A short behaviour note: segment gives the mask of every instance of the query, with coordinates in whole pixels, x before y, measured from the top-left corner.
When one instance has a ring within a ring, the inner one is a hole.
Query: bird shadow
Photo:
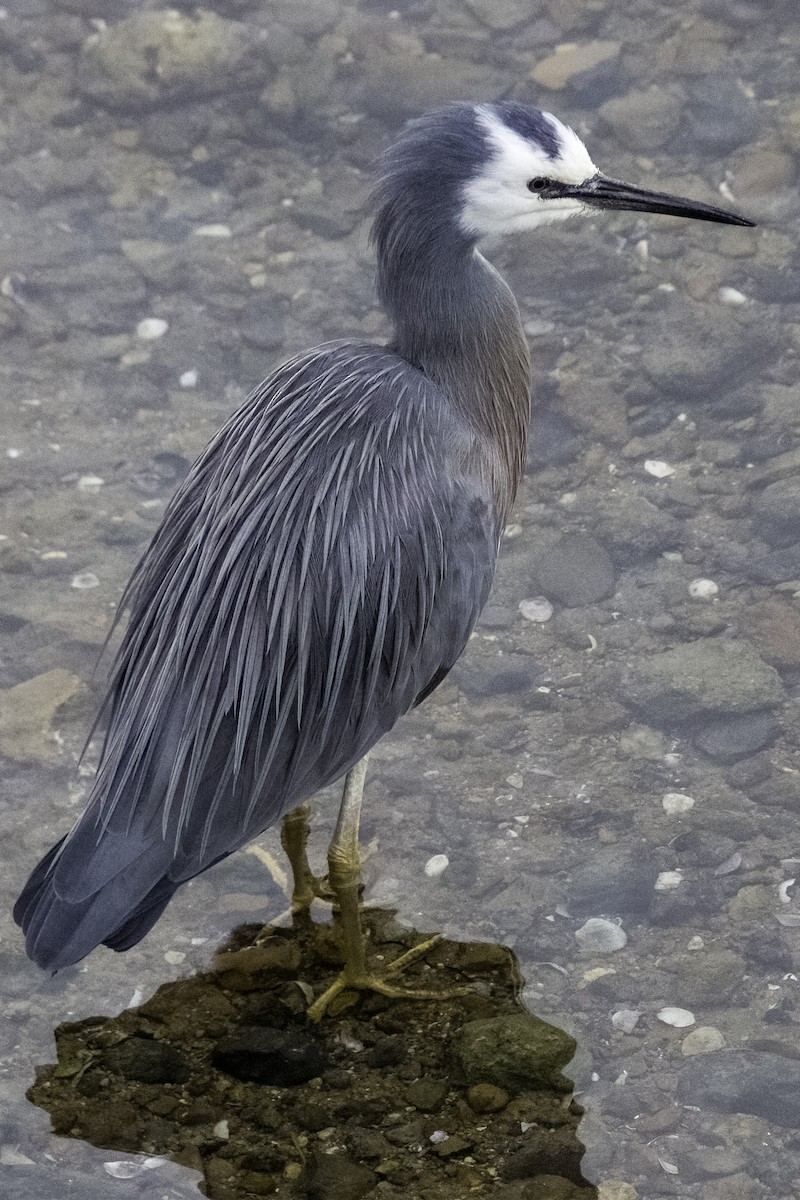
[[[373,993],[342,992],[318,1024],[305,1016],[312,998],[334,978],[342,962],[334,925],[306,922],[290,927],[243,925],[235,930],[206,971],[162,986],[149,1000],[114,1017],[94,1017],[56,1027],[57,1063],[39,1066],[27,1098],[50,1114],[55,1134],[141,1158],[104,1164],[110,1175],[129,1179],[171,1159],[201,1173],[200,1191],[214,1200],[240,1200],[269,1195],[291,1200],[340,1200],[344,1197],[462,1200],[468,1194],[518,1200],[592,1200],[598,1192],[580,1171],[584,1148],[577,1135],[582,1111],[562,1070],[575,1053],[573,1038],[529,1012],[520,1001],[522,979],[514,952],[500,945],[439,939],[402,977],[411,988],[442,992],[437,1000],[392,999]],[[385,965],[429,936],[399,923],[391,911],[374,908],[364,911],[374,962]],[[467,983],[469,994],[447,995]]]

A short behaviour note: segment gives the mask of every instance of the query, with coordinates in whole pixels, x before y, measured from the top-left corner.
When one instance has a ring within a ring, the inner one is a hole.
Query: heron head
[[[551,114],[512,101],[475,106],[474,110],[484,139],[485,154],[463,186],[460,222],[464,232],[478,239],[525,231],[593,209],[621,209],[664,214],[745,226],[754,224],[737,215],[706,204],[640,188],[607,177],[597,169],[580,137]]]

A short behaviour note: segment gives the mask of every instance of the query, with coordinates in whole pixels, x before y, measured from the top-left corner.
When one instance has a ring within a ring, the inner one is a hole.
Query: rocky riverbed
[[[101,950],[81,967],[44,980],[26,961],[7,910],[34,861],[72,822],[89,786],[97,746],[77,765],[103,686],[95,665],[125,581],[193,457],[251,387],[288,353],[330,337],[386,335],[374,294],[367,199],[373,158],[403,120],[446,98],[510,96],[554,110],[578,130],[605,171],[621,178],[739,207],[759,228],[728,229],[626,214],[567,225],[490,252],[518,295],[533,354],[535,410],[528,474],[504,541],[496,587],[467,653],[439,690],[380,745],[371,765],[365,815],[368,897],[414,926],[515,948],[529,1011],[576,1037],[584,1172],[605,1200],[798,1200],[798,1018],[800,813],[800,277],[796,188],[800,117],[796,86],[800,31],[789,0],[633,0],[409,0],[405,4],[231,0],[172,8],[114,0],[14,0],[0,10],[0,402],[2,406],[0,558],[0,834],[3,846],[0,987],[6,1020],[0,1034],[0,1189],[13,1198],[194,1196],[197,1175],[161,1158],[138,1175],[108,1179],[115,1155],[51,1134],[47,1117],[23,1099],[37,1063],[52,1060],[52,1028],[141,1004],[164,980],[191,979],[238,922],[273,919],[287,907],[282,873],[243,853],[186,887],[148,939],[123,957]],[[312,849],[320,857],[337,801],[320,796]],[[261,843],[278,861],[274,830]]]

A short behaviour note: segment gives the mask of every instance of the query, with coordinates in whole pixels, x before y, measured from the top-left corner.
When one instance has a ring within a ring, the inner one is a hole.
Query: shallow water
[[[23,1098],[37,1062],[51,1061],[54,1025],[119,1009],[207,963],[213,946],[240,921],[275,918],[286,899],[257,856],[240,853],[184,888],[148,938],[122,957],[105,950],[51,980],[29,965],[7,911],[31,867],[80,810],[92,769],[76,762],[103,687],[94,667],[123,585],[190,461],[250,388],[288,353],[330,337],[386,332],[374,299],[365,204],[372,158],[405,118],[446,98],[513,96],[552,109],[585,137],[595,160],[612,176],[742,208],[759,229],[732,229],[624,214],[547,231],[491,254],[517,293],[534,356],[535,419],[531,458],[488,608],[464,658],[441,688],[375,749],[366,793],[367,895],[419,928],[514,946],[534,1012],[574,1033],[581,1047],[571,1069],[584,1105],[585,1172],[614,1200],[668,1196],[755,1200],[800,1196],[797,867],[800,863],[800,406],[796,173],[800,112],[795,86],[799,32],[791,4],[701,0],[676,6],[512,0],[345,5],[336,0],[222,0],[203,17],[147,15],[119,0],[22,0],[3,9],[0,150],[0,312],[4,513],[0,530],[0,687],[40,681],[3,699],[0,711],[2,876],[0,1166],[4,1195],[196,1196],[195,1175],[171,1164],[111,1182],[103,1163],[120,1156],[50,1136],[48,1118]],[[626,945],[603,954],[575,934],[593,917],[621,926]],[[320,796],[313,848],[319,862],[336,813],[334,792]],[[546,594],[555,610],[550,620],[529,620],[518,606]],[[444,853],[450,865],[434,878],[424,864]],[[278,859],[276,831],[260,841]]]

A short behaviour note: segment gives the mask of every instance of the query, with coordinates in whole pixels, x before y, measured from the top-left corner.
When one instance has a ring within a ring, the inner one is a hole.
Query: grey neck
[[[530,408],[529,355],[516,302],[504,279],[464,237],[445,238],[441,236],[425,245],[408,241],[378,248],[379,292],[395,329],[390,347],[426,374],[441,390],[477,434],[473,454],[492,491],[504,520],[512,503],[524,465]]]

